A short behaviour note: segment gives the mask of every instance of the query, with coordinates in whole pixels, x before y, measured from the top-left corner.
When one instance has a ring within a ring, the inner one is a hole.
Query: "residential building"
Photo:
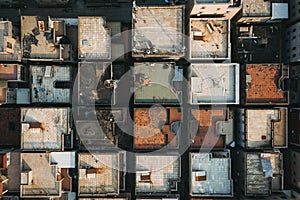
[[[290,0],[288,1],[289,5],[289,21],[292,23],[298,22],[300,19],[300,3],[299,3],[300,1],[294,0]]]
[[[106,62],[80,62],[78,65],[78,101],[79,105],[99,105],[97,104],[104,105],[111,105],[115,104],[115,97],[116,95],[115,90],[118,81],[113,79],[114,74],[113,73],[113,68],[112,63]]]
[[[49,17],[31,16],[21,16],[21,37],[23,53],[23,60],[30,60],[39,61],[37,60],[46,61],[72,61],[72,46],[70,43],[70,41],[66,35],[66,24],[64,20],[59,20],[53,19]]]
[[[121,193],[119,192],[125,188],[125,184],[126,160],[126,156],[124,152],[92,152],[90,153],[79,153],[78,158],[78,167],[79,171],[78,180],[78,197],[86,197],[90,196],[94,197],[101,196],[114,196],[116,197]]]
[[[290,84],[289,83],[290,93],[290,104],[295,106],[299,105],[300,101],[300,90],[297,88],[300,88],[300,69],[298,65],[294,65],[290,66],[290,80],[289,78]]]
[[[195,17],[195,16],[199,17],[208,16],[225,17],[228,19],[232,19],[241,9],[241,8],[238,3],[238,1],[228,0],[193,0],[189,2],[189,9],[190,16]]]
[[[56,6],[58,7],[63,6],[67,6],[70,2],[70,0],[35,0],[37,4],[41,7],[47,7],[52,6],[56,7]]]
[[[184,21],[185,10],[183,6],[137,6],[133,3],[132,14],[132,22],[133,26],[132,37],[132,53],[133,57],[138,58],[148,58],[159,57],[177,59],[185,55]]]
[[[10,148],[20,148],[20,137],[21,127],[20,118],[21,111],[20,113],[20,108],[1,108],[0,111],[0,119],[1,117],[0,124],[0,139],[1,137],[0,144],[1,148],[9,149]]]
[[[243,102],[247,105],[268,105],[272,104],[279,105],[289,105],[289,89],[287,83],[289,79],[289,67],[284,65],[278,64],[247,64],[242,68],[243,94],[243,98],[242,96]]]
[[[72,66],[66,66],[46,65],[48,66],[40,65],[30,65],[31,81],[31,103],[71,103],[71,89],[73,86],[71,78],[72,70],[71,72]]]
[[[8,184],[7,169],[10,164],[10,152],[8,151],[3,150],[1,151],[0,152],[0,198],[6,193],[8,192]]]
[[[106,28],[106,20],[104,17],[96,16],[79,16],[78,19],[78,58],[82,60],[97,60],[102,59],[107,60],[111,59],[111,46],[110,29]]]
[[[24,87],[26,84],[28,80],[27,73],[27,68],[24,66],[17,64],[0,64],[0,104],[30,104],[30,92],[29,88]],[[20,87],[18,87],[18,84],[20,84]],[[23,83],[23,87],[22,89],[22,85]]]
[[[181,108],[171,107],[173,108],[155,107],[149,108],[134,108],[134,150],[148,150],[159,149],[163,147],[173,149],[179,147],[181,130],[182,118],[182,112]]]
[[[239,64],[195,64],[191,64],[189,75],[190,77],[190,99],[189,103],[193,105],[223,104],[239,104]]]
[[[230,31],[230,20],[226,18],[190,18],[189,26],[190,34],[189,40],[190,40],[189,46],[190,56],[190,61],[197,60],[231,60],[231,54]]]
[[[284,52],[285,58],[285,62],[288,63],[295,63],[300,61],[300,46],[299,48],[300,42],[300,35],[299,37],[300,31],[300,22],[298,22],[292,25],[287,28],[285,33],[284,36],[285,51]]]
[[[72,134],[70,126],[70,112],[68,108],[21,108],[21,149],[28,151],[39,151],[44,150],[59,151],[63,151],[66,144],[72,145]]]
[[[136,175],[135,188],[135,192],[138,198],[145,196],[149,197],[152,196],[167,195],[172,194],[176,196],[178,189],[178,182],[180,182],[180,158],[178,154],[171,154],[170,152],[167,154],[161,154],[157,155],[153,154],[141,155],[136,155]]]
[[[126,131],[130,125],[128,125],[129,113],[127,109],[123,108],[111,108],[113,109],[106,108],[96,109],[96,111],[93,107],[89,109],[83,108],[79,108],[79,116],[75,119],[77,133],[79,137],[80,141],[80,149],[85,150],[93,151],[102,150],[116,150],[119,145],[124,145],[128,147],[128,144],[121,144],[124,142],[118,138],[124,138],[124,132],[131,132],[131,130]]]
[[[292,185],[298,189],[300,189],[300,176],[299,172],[300,164],[300,153],[297,151],[293,151],[292,149],[290,157],[291,178],[290,176],[291,180],[290,181]]]
[[[278,151],[270,150],[272,151],[248,152],[238,149],[232,152],[232,157],[234,157],[234,168],[233,172],[235,181],[237,186],[236,191],[242,194],[247,197],[253,197],[258,198],[262,196],[270,197],[273,192],[278,192],[282,191],[283,187],[284,174],[283,173],[283,155]]]
[[[60,198],[64,192],[71,191],[72,189],[72,179],[68,172],[69,168],[75,168],[75,152],[53,152],[49,153],[21,153],[21,171],[17,172],[21,174],[20,198]]]
[[[261,63],[267,63],[265,64],[274,63],[278,63],[282,62],[283,56],[282,52],[283,46],[282,42],[282,33],[283,29],[280,23],[248,23],[244,24],[242,23],[237,25],[237,31],[238,43],[235,50],[233,50],[237,52],[237,58],[236,58],[239,63],[256,63],[254,64]]]
[[[168,62],[145,62],[141,63],[135,63],[133,68],[134,74],[134,85],[132,90],[134,91],[134,104],[153,104],[157,103],[166,104],[181,104],[182,100],[182,89],[184,80],[183,75],[183,69],[178,66],[172,62],[168,63]]]
[[[271,108],[261,109],[257,108],[255,109],[245,108],[241,108],[236,110],[237,131],[237,144],[244,148],[251,149],[265,149],[282,148],[286,148],[288,143],[287,130],[288,118],[287,108],[280,107],[276,108]]]
[[[189,115],[189,126],[191,145],[191,149],[214,149],[212,148],[219,149],[223,149],[228,146],[232,143],[234,139],[233,135],[234,129],[234,110],[227,108],[219,108],[205,108],[191,109]]]
[[[273,20],[274,21],[284,19],[288,19],[288,3],[278,3],[274,1],[260,1],[258,2],[254,0],[243,0],[242,3],[242,12],[243,16],[239,19],[238,23],[245,23],[243,24],[250,23],[261,23],[268,22]]]
[[[8,21],[0,21],[0,61],[20,61],[21,59],[21,52],[19,38],[15,37],[13,34],[13,27],[12,22]]]
[[[300,146],[300,108],[291,108],[289,111],[289,130],[290,144],[298,146]]]
[[[212,151],[208,153],[190,153],[190,195],[193,197],[233,197],[233,181],[231,177],[231,165],[230,150],[225,150],[223,151]]]

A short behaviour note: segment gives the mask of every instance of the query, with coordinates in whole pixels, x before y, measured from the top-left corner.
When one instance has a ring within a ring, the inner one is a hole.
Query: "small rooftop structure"
[[[78,19],[78,58],[83,60],[102,59],[111,59],[111,46],[110,29],[106,28],[106,21],[104,17],[96,16],[79,16]]]
[[[126,163],[125,158],[123,153],[113,153],[107,152],[105,153],[95,153],[91,154],[87,153],[80,153],[78,160],[79,175],[78,190],[78,195],[82,197],[83,196],[98,196],[117,195],[119,194],[119,190],[121,186],[122,172],[126,166],[125,163]]]
[[[290,143],[297,146],[300,146],[300,108],[291,108],[289,111],[289,127]]]
[[[191,18],[189,24],[190,22],[190,60],[231,60],[230,28],[230,21],[225,18]]]
[[[21,83],[25,83],[27,80],[27,72],[25,67],[21,65],[15,64],[0,64],[0,104],[29,104],[30,102],[30,92],[29,88],[20,88],[12,87],[12,83],[16,84]]]
[[[239,104],[239,64],[192,64],[190,74],[190,85],[191,89],[190,94],[190,103],[194,105],[203,104]]]
[[[78,100],[80,105],[88,105],[99,104],[106,105],[115,104],[115,89],[117,86],[117,81],[113,80],[113,72],[112,63],[106,62],[80,62],[78,65]]]
[[[275,108],[271,109],[237,109],[237,120],[239,121],[238,128],[238,139],[237,141],[239,145],[245,148],[254,149],[262,149],[283,148],[287,147],[287,118],[288,114],[287,112],[287,108]]]
[[[197,17],[201,16],[202,17],[204,16],[225,17],[229,19],[233,18],[238,12],[241,8],[241,7],[236,6],[236,2],[232,0],[193,0],[189,2],[191,5],[191,9],[190,14],[192,17],[197,16]]]
[[[201,148],[202,149],[212,149],[210,148],[222,149],[229,145],[233,142],[234,123],[233,114],[234,116],[233,110],[218,108],[211,108],[207,109],[203,108],[199,109],[191,109],[189,119],[189,123],[191,139],[192,140],[191,147],[197,149]]]
[[[289,102],[289,90],[287,85],[287,81],[289,77],[289,70],[288,66],[283,65],[279,64],[246,64],[245,74],[243,78],[244,80],[244,90],[246,94],[245,101],[246,104],[266,104],[287,105]]]
[[[18,39],[14,38],[12,32],[13,29],[12,22],[8,21],[0,21],[0,61],[19,61],[21,60],[21,56],[20,43]]]
[[[135,125],[134,130],[134,147],[136,150],[155,149],[159,149],[167,145],[168,145],[168,148],[177,148],[179,145],[179,139],[181,131],[182,115],[181,108],[172,108],[154,107],[149,108],[151,109],[145,108],[134,108],[134,121]]]
[[[52,19],[49,17],[27,16],[21,16],[21,37],[23,52],[23,59],[36,60],[66,61],[72,61],[72,47],[69,40],[66,35],[66,26],[65,21]]]
[[[251,152],[245,152],[241,150],[236,151],[238,152],[234,152],[234,156],[237,163],[238,168],[234,172],[236,175],[237,188],[236,191],[240,189],[244,196],[249,197],[253,197],[258,198],[261,196],[269,196],[273,192],[280,192],[283,188],[283,155],[278,151]]]
[[[168,194],[171,192],[178,192],[178,183],[180,180],[180,159],[179,155],[170,155],[172,154],[164,155],[160,155],[162,154],[156,155],[149,154],[145,155],[136,155],[136,180],[135,191],[136,195],[149,195]]]
[[[51,197],[54,198],[58,198],[62,195],[63,189],[64,182],[71,183],[69,174],[64,174],[63,169],[59,166],[61,165],[56,159],[53,163],[52,157],[50,153],[21,153],[21,173],[21,183],[20,190],[21,198],[47,198]],[[72,156],[72,160],[75,160],[75,152]],[[76,166],[67,166],[74,168]]]
[[[44,66],[30,65],[32,83],[31,86],[31,99],[32,103],[70,103],[71,93],[71,87],[73,86],[71,80],[71,66],[56,66],[54,65]]]
[[[224,151],[220,151],[207,153],[190,153],[190,166],[191,164],[190,171],[191,175],[190,176],[190,192],[191,196],[196,197],[233,197],[233,181],[231,178],[231,163],[230,152],[227,150]]]
[[[175,58],[179,58],[183,56],[185,52],[184,39],[184,14],[185,10],[183,6],[134,6],[132,11],[133,21],[132,51],[133,57],[156,57]]]
[[[0,146],[3,148],[7,147],[8,148],[12,147],[19,148],[20,146],[20,134],[21,130],[20,115],[20,109],[18,108],[1,108],[0,111],[0,119],[1,117],[0,124],[0,138],[1,138],[0,142]]]
[[[64,136],[69,134],[69,108],[21,108],[21,122],[22,126],[21,135],[21,149],[30,151],[35,150],[64,150]]]
[[[182,100],[183,71],[184,70],[176,66],[174,62],[168,63],[162,63],[158,62],[152,63],[147,62],[143,63],[134,63],[134,70],[134,104],[151,104],[155,103],[170,104],[180,104]]]

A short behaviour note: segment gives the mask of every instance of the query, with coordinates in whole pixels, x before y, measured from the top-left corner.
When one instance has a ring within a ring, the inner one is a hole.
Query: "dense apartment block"
[[[28,151],[39,151],[43,150],[58,151],[63,151],[67,144],[66,148],[72,146],[72,137],[70,129],[70,112],[68,108],[21,108],[21,149]]]
[[[93,153],[79,153],[78,156],[78,196],[81,197],[113,196],[117,197],[122,189],[123,191],[125,187],[126,158],[125,153],[119,152],[97,152]]]
[[[73,86],[71,80],[71,66],[67,66],[47,65],[48,66],[40,65],[30,65],[31,85],[31,103],[71,103],[71,87]]]
[[[21,198],[60,198],[64,192],[65,193],[72,191],[72,179],[68,173],[69,168],[75,168],[75,152],[53,152],[49,153],[21,153],[21,168],[19,173],[21,174],[20,184],[20,194]]]
[[[239,104],[239,80],[239,64],[198,64],[192,63],[190,67],[190,104],[195,105],[220,104]]]
[[[169,153],[167,154],[158,154],[136,155],[136,173],[135,188],[135,192],[138,198],[144,197],[159,196],[178,196],[178,184],[180,181],[181,174],[180,173],[180,158],[178,154],[173,154]]]
[[[300,164],[300,153],[297,151],[291,151],[290,160],[291,158],[290,162],[291,178],[290,183],[298,189],[300,189],[300,176],[299,172]]]
[[[162,104],[182,104],[182,89],[184,80],[183,73],[183,69],[178,66],[173,62],[143,62],[139,63],[134,63],[134,75],[133,73],[134,84],[133,88],[134,94],[134,104],[153,104],[157,103]]]
[[[284,179],[283,170],[283,155],[278,151],[273,151],[247,152],[246,151],[237,149],[235,152],[234,150],[231,157],[235,157],[234,167],[235,165],[234,174],[235,180],[237,188],[236,189],[243,195],[241,196],[252,197],[269,196],[274,192],[278,192],[282,191],[283,187],[283,177]]]
[[[25,66],[17,64],[0,64],[0,104],[30,104],[30,89],[25,87],[22,88],[22,83],[24,87],[28,81],[28,70]],[[20,87],[17,86],[20,85]]]
[[[39,61],[37,60],[52,61],[72,61],[72,46],[70,43],[70,41],[66,35],[66,24],[64,20],[51,19],[51,17],[29,16],[21,16],[21,38],[23,54],[23,59],[26,60]]]
[[[246,64],[242,70],[243,76],[242,75],[243,85],[243,102],[247,105],[285,105],[289,104],[289,95],[290,97],[288,85],[289,77],[289,67],[284,65],[278,64]]]
[[[214,151],[207,153],[190,153],[190,195],[193,197],[233,197],[233,181],[231,177],[231,161],[229,149],[224,151]]]
[[[249,149],[264,149],[283,148],[287,147],[287,128],[288,112],[287,108],[281,108],[277,108],[263,109],[256,108],[258,109],[243,108],[237,109],[236,115],[237,127],[237,142],[241,147]]]
[[[189,117],[189,127],[191,144],[191,148],[196,149],[214,149],[212,148],[219,149],[223,149],[232,143],[234,138],[234,110],[227,108],[196,108],[190,110]]]
[[[108,62],[79,62],[78,65],[78,81],[77,79],[78,85],[78,101],[79,105],[111,105],[115,104],[115,89],[117,86],[117,81],[113,79],[113,68],[112,63]]]
[[[19,38],[15,37],[13,33],[13,27],[12,22],[8,21],[0,21],[0,61],[20,61],[21,59],[21,51]]]
[[[106,21],[105,17],[91,16],[79,16],[78,19],[78,59],[85,60],[97,60],[101,59],[108,60],[111,58],[111,40],[110,33],[111,35],[110,29],[106,28]]]
[[[288,27],[284,35],[285,49],[284,54],[285,58],[285,62],[290,63],[294,63],[299,62],[300,58],[300,46],[299,48],[300,42],[300,35],[299,37],[300,29],[300,22],[298,22]]]
[[[296,0],[290,0],[288,1],[289,5],[289,21],[292,23],[298,22],[300,19],[300,3],[299,3],[300,1]]]
[[[149,108],[134,108],[134,150],[148,150],[159,149],[165,147],[172,149],[175,149],[179,147],[181,130],[182,116],[182,112],[181,108],[171,107],[173,108],[155,107]]]
[[[300,90],[297,88],[300,88],[300,69],[298,65],[293,65],[291,66],[290,67],[290,100],[290,104],[292,105],[296,105],[297,107],[297,103],[299,106],[300,100]]]
[[[132,53],[133,57],[138,58],[150,58],[159,57],[177,59],[185,55],[184,19],[185,11],[184,6],[136,6],[134,3],[132,10],[132,24],[133,28],[132,33]]]

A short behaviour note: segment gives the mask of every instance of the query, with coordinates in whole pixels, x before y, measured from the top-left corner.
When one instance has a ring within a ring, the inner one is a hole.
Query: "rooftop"
[[[16,39],[13,37],[12,30],[13,29],[12,24],[10,21],[0,21],[0,60],[3,61],[20,61],[21,55],[20,46],[20,42]]]
[[[190,96],[191,100],[191,104],[239,104],[239,64],[192,64],[190,78],[191,76],[191,92]]]
[[[192,196],[215,196],[213,197],[220,196],[222,197],[227,196],[233,196],[233,182],[231,178],[231,161],[229,151],[225,151],[223,152],[197,153],[190,153],[191,170],[190,181],[190,186],[191,188],[190,192]]]
[[[134,135],[134,149],[158,149],[168,144],[170,148],[174,148],[178,147],[179,143],[179,139],[182,117],[181,108],[171,108],[155,107],[149,108],[151,109],[145,108],[134,108],[134,120],[135,124]]]
[[[260,17],[271,16],[271,1],[266,1],[262,0],[258,1],[254,0],[243,0],[243,4],[242,8],[243,16],[246,17]]]
[[[23,59],[32,59],[36,60],[41,59],[46,60],[44,59],[58,61],[70,61],[72,58],[70,41],[66,36],[66,31],[65,22],[62,20],[53,20],[49,17],[27,16],[21,16],[21,37],[23,52]]]
[[[41,66],[31,65],[31,76],[32,80],[31,91],[31,101],[34,103],[70,103],[71,93],[71,86],[72,88],[71,79],[71,66]]]
[[[245,193],[250,196],[263,195],[268,195],[271,190],[282,190],[282,181],[283,177],[282,170],[283,170],[282,165],[283,158],[281,153],[276,152],[268,153],[255,153],[248,152],[246,155],[246,174],[245,178],[246,184],[246,189]]]
[[[112,63],[104,62],[82,62],[78,64],[78,95],[79,105],[96,104],[115,104],[115,91],[114,89],[115,85],[114,81],[111,83],[113,76],[112,67]]]
[[[133,57],[163,57],[178,58],[184,55],[184,33],[183,29],[184,25],[184,6],[143,6],[145,7],[138,6],[134,6],[132,11],[133,19]]]
[[[21,157],[21,152],[13,151],[11,152],[10,153],[10,164],[8,167],[7,176],[9,180],[8,183],[8,190],[11,192],[20,192],[21,176],[20,170],[21,168],[21,163],[20,165]]]
[[[291,174],[293,174],[294,175],[290,177],[291,179],[291,183],[298,188],[300,188],[300,176],[299,172],[300,164],[300,153],[296,151],[291,151],[291,157],[290,155],[291,161],[290,160],[291,170]]]
[[[0,124],[0,136],[1,140],[0,141],[0,145],[2,148],[6,146],[12,146],[18,148],[20,147],[20,134],[21,130],[20,115],[20,109],[18,108],[1,108],[0,111],[0,119],[1,117]]]
[[[119,178],[119,159],[120,157],[118,153],[105,153],[101,154],[97,153],[93,154],[85,153],[80,153],[78,156],[79,179],[78,186],[79,186],[78,191],[78,196],[101,195],[105,195],[112,194],[110,195],[119,194],[119,185],[120,187]]]
[[[273,109],[247,109],[245,115],[246,117],[245,121],[246,125],[246,139],[248,148],[260,148],[287,147],[287,108],[275,108]]]
[[[290,103],[292,104],[296,104],[300,103],[300,90],[298,88],[300,84],[300,67],[299,69],[298,65],[294,65],[296,66],[289,66],[290,68],[290,87],[289,85],[290,91]]]
[[[195,3],[199,4],[214,3],[229,3],[233,0],[194,0]]]
[[[226,59],[230,59],[230,31],[229,20],[225,18],[191,18],[190,21],[190,59],[219,59],[223,60]]]
[[[223,148],[228,145],[233,141],[233,112],[228,109],[220,109],[214,108],[216,109],[192,109],[189,121],[190,125],[192,144],[190,145],[194,148]]]
[[[104,17],[90,16],[91,17],[85,16],[79,16],[78,19],[78,59],[111,59],[111,48],[110,29],[106,28],[106,21]]]
[[[135,98],[134,102],[138,104],[155,103],[163,103],[176,104],[181,103],[182,99],[183,69],[178,68],[174,63],[145,63],[134,63],[134,86]]]
[[[55,164],[53,165],[51,161],[51,157],[49,153],[21,153],[21,183],[20,192],[22,198],[26,197],[28,198],[33,197],[57,197],[61,196],[62,188],[62,182],[61,177],[58,172],[58,168]]]
[[[68,108],[21,108],[21,121],[22,125],[21,136],[21,149],[26,150],[62,150],[64,147],[64,134],[68,134],[69,130],[69,112]]]
[[[300,113],[300,109],[298,108],[293,108],[289,110],[289,116],[288,120],[289,120],[290,138],[290,143],[300,146]]]
[[[246,97],[246,104],[268,104],[272,103],[281,104],[289,104],[289,92],[285,91],[284,84],[285,79],[289,78],[289,73],[288,68],[279,64],[246,64],[245,82],[246,88],[245,87]]]
[[[152,193],[150,194],[168,193],[172,191],[177,191],[177,184],[180,180],[180,159],[179,155],[152,155],[136,155],[136,186],[135,188],[136,194],[147,194]]]

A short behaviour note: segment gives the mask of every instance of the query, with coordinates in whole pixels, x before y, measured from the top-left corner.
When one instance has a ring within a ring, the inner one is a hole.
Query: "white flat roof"
[[[272,3],[272,19],[288,19],[288,3]]]
[[[75,168],[75,152],[51,152],[51,162],[53,163],[57,163],[57,166],[60,168]]]

